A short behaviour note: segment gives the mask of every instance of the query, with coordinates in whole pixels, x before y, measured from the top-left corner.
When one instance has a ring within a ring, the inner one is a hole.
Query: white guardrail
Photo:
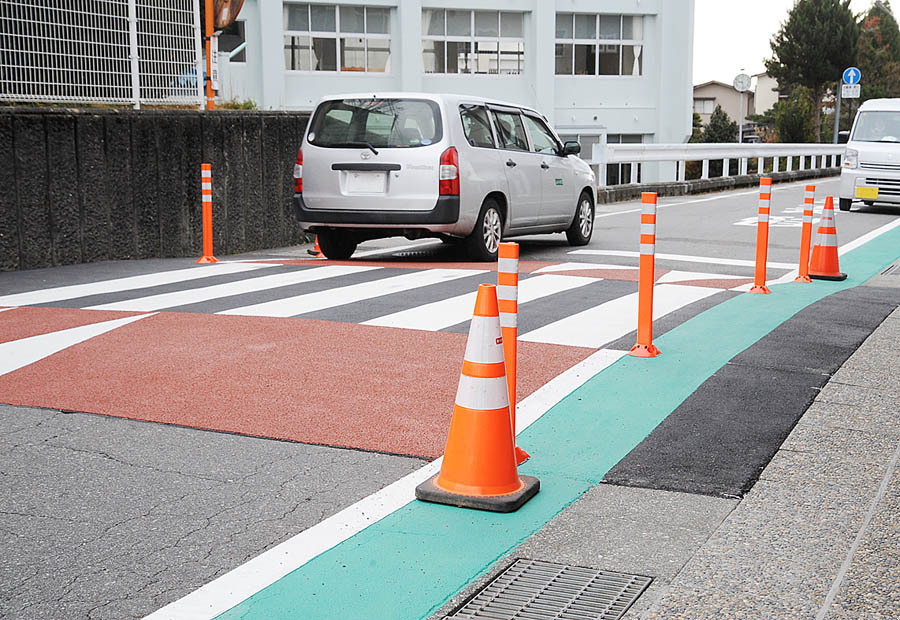
[[[730,160],[738,160],[738,175],[748,174],[750,160],[756,160],[756,171],[765,170],[767,160],[771,160],[771,172],[792,171],[795,158],[799,158],[799,170],[840,166],[845,147],[841,144],[797,144],[763,143],[746,144],[730,143],[690,143],[686,144],[598,144],[593,146],[592,163],[599,164],[599,186],[607,185],[607,164],[673,163],[677,165],[661,166],[651,182],[661,182],[685,180],[686,161],[702,161],[701,179],[709,179],[709,161],[722,160],[724,176],[730,176]],[[638,183],[638,165],[631,165],[630,183]]]

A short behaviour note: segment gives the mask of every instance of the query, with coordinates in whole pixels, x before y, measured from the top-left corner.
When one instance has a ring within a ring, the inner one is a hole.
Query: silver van
[[[570,245],[587,245],[593,232],[596,179],[589,166],[576,156],[581,149],[576,141],[563,145],[543,116],[531,108],[469,96],[408,93],[338,95],[324,98],[315,108],[296,159],[294,211],[302,229],[318,235],[319,246],[327,258],[348,259],[361,241],[394,236],[411,238],[434,237],[465,244],[469,256],[476,260],[496,260],[500,238],[526,234],[565,232]]]

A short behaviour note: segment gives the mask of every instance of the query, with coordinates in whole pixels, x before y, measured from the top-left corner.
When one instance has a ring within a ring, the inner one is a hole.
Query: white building
[[[691,135],[694,0],[368,0],[364,2],[246,0],[235,29],[240,34],[228,47],[246,36],[246,48],[222,68],[224,99],[252,99],[261,109],[310,110],[322,95],[344,92],[417,91],[474,94],[532,106],[544,113],[564,139],[580,139],[583,157],[590,159],[593,143],[604,142],[681,143]],[[611,171],[610,183],[627,171]]]

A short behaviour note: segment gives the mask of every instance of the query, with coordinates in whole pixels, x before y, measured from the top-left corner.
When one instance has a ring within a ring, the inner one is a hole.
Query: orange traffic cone
[[[310,250],[307,250],[308,254],[309,254],[317,258],[325,258],[324,254],[321,251],[318,240],[318,236],[316,234],[314,249]]]
[[[479,287],[441,470],[439,474],[419,485],[415,493],[420,500],[497,512],[514,512],[539,491],[540,482],[536,477],[518,475],[509,408],[508,389],[505,373],[503,342],[501,335],[496,286],[483,284]]]
[[[839,268],[838,249],[834,212],[833,197],[829,195],[826,199],[822,217],[817,229],[816,244],[813,249],[809,267],[809,277],[814,279],[840,281],[847,278],[847,274],[841,273]]]

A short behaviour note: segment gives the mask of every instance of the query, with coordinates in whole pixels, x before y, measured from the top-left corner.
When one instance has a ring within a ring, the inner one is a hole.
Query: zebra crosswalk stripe
[[[519,340],[533,342],[593,348],[599,348],[635,330],[637,326],[638,293],[633,293],[606,302],[519,336]],[[653,317],[657,319],[682,307],[720,292],[719,289],[670,284],[655,286],[654,295]]]
[[[86,308],[92,310],[145,311],[152,311],[208,301],[216,299],[283,287],[378,269],[380,267],[364,266],[349,266],[331,265],[263,276],[199,288],[164,293],[93,306]]]
[[[89,283],[50,288],[0,297],[0,306],[20,306],[47,303],[96,295],[133,290],[168,284],[191,281],[208,277],[234,274],[272,267],[272,264],[252,263],[222,263],[218,264],[198,266],[178,270],[158,272]]]
[[[451,281],[455,279],[486,273],[486,270],[450,269],[430,269],[342,287],[332,288],[324,291],[304,294],[256,304],[221,311],[217,314],[251,316],[284,317],[297,316],[313,312],[431,285]]]
[[[434,331],[444,329],[471,319],[477,292],[473,292],[404,310],[366,321],[363,325],[368,325]],[[595,278],[555,275],[544,275],[522,279],[519,283],[519,305],[551,295],[563,292],[599,281]]]

